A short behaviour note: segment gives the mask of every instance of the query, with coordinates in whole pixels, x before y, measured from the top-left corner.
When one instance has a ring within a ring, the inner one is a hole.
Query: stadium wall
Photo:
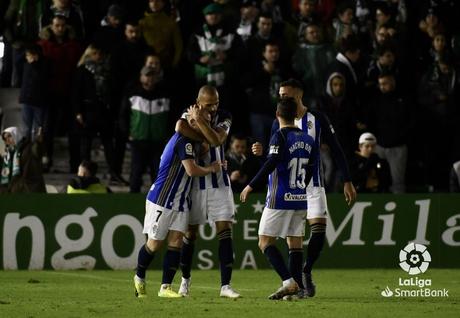
[[[0,259],[1,268],[9,270],[22,269],[54,269],[58,270],[81,269],[131,269],[135,267],[138,249],[145,240],[142,230],[145,196],[141,195],[9,195],[0,197],[0,244],[1,248]],[[399,252],[408,242],[414,241],[427,246],[432,258],[431,267],[446,268],[458,268],[460,264],[460,195],[437,194],[383,195],[360,195],[358,201],[351,207],[346,206],[342,195],[328,195],[329,208],[331,212],[327,229],[327,244],[318,265],[324,268],[398,268]],[[243,205],[237,204],[236,224],[234,229],[235,251],[235,268],[242,269],[267,268],[269,265],[257,247],[257,230],[265,195],[251,195],[249,202]],[[216,230],[207,225],[200,228],[201,239],[197,242],[195,267],[204,270],[218,267]],[[154,267],[159,268],[163,262],[156,258]],[[280,240],[278,244],[285,249],[285,242]],[[235,203],[240,202],[235,195]]]

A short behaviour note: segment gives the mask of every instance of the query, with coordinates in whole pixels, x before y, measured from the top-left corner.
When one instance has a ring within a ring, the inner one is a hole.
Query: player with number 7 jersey
[[[138,255],[138,262],[134,278],[135,296],[140,297],[146,297],[146,284],[145,280],[146,272],[156,253],[163,245],[163,241],[167,238],[167,251],[164,257],[162,282],[158,296],[160,297],[177,298],[182,296],[171,289],[171,285],[180,261],[180,252],[183,240],[183,235],[187,229],[189,214],[189,194],[191,186],[192,177],[205,175],[218,172],[222,169],[222,163],[216,161],[207,166],[198,166],[195,161],[195,142],[176,132],[166,146],[162,154],[158,175],[147,196],[143,233],[148,235],[148,240],[140,249]],[[191,120],[189,125],[194,129],[198,129]]]

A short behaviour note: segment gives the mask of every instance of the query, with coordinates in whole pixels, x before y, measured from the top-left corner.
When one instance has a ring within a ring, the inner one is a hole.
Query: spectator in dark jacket
[[[389,167],[387,161],[382,159],[374,152],[376,147],[377,141],[374,135],[370,133],[363,133],[359,139],[359,151],[355,152],[354,157],[351,161],[350,170],[353,182],[356,188],[357,192],[364,193],[377,193],[388,192],[391,184],[391,176]]]
[[[260,160],[249,152],[248,139],[241,135],[232,135],[230,143],[230,147],[226,154],[227,166],[227,170],[231,180],[232,190],[236,192],[241,192],[247,183],[254,177],[261,166]]]
[[[105,53],[109,53],[113,52],[114,48],[118,46],[122,42],[123,38],[123,31],[121,22],[124,14],[123,10],[119,5],[114,4],[109,7],[107,14],[101,22],[100,27],[96,31],[92,42],[102,49]]]
[[[332,73],[327,81],[325,93],[318,98],[317,108],[325,114],[329,119],[336,133],[341,146],[348,161],[352,158],[354,140],[356,140],[358,131],[357,132],[358,121],[356,112],[354,106],[347,97],[345,89],[345,78],[339,73]],[[321,145],[321,153],[322,163],[324,167],[324,172],[326,187],[327,189],[335,191],[338,185],[337,167],[335,167],[331,152],[327,144]]]
[[[342,74],[344,77],[346,86],[345,90],[348,98],[354,103],[358,102],[359,89],[361,82],[360,74],[358,70],[357,63],[359,61],[361,52],[359,40],[354,36],[349,36],[341,40],[340,48],[339,52],[336,57],[336,60],[332,63],[331,68],[329,74],[336,72]]]
[[[24,136],[32,140],[34,139],[39,127],[43,127],[46,108],[48,71],[46,62],[43,57],[41,47],[37,45],[33,45],[26,48],[26,52],[25,54],[26,60],[24,68],[23,82],[20,90],[19,101],[22,105],[22,116],[25,128]]]
[[[280,52],[278,44],[271,42],[267,42],[265,47],[257,63],[253,65],[249,72],[245,77],[244,82],[248,96],[249,104],[249,113],[252,132],[251,133],[253,138],[260,142],[266,147],[269,141],[271,129],[274,118],[273,114],[276,107],[280,83],[289,78],[289,69],[280,62]]]
[[[408,100],[402,94],[396,90],[396,84],[395,77],[391,74],[383,74],[379,76],[379,90],[375,92],[371,98],[370,105],[368,111],[368,127],[377,137],[379,142],[376,148],[376,153],[382,158],[387,160],[390,166],[392,181],[392,193],[401,193],[405,192],[405,177],[407,157],[408,152],[407,147],[410,132],[413,126],[413,112],[412,107]]]
[[[129,136],[132,154],[131,161],[130,192],[135,193],[141,190],[143,174],[148,167],[152,182],[156,177],[161,153],[168,135],[168,114],[170,110],[170,91],[160,82],[158,82],[157,73],[155,69],[148,67],[143,67],[140,73],[140,78],[138,83],[128,88],[123,99],[120,115],[120,125],[125,134]]]
[[[0,167],[0,193],[23,193],[40,192],[45,193],[46,189],[42,172],[42,166],[41,162],[42,154],[42,140],[41,128],[38,132],[34,143],[27,137],[21,138],[18,127],[9,127],[3,131],[1,136],[6,146],[4,154],[1,158]]]
[[[106,57],[100,48],[92,44],[86,49],[79,62],[75,77],[73,97],[72,101],[74,110],[74,124],[80,136],[80,155],[83,160],[91,160],[91,150],[93,139],[99,136],[103,145],[105,157],[111,177],[111,181],[120,181],[120,177],[115,174],[113,167],[113,152],[112,135],[113,120],[110,108],[110,89],[108,80],[110,75],[110,68]]]
[[[427,169],[427,177],[428,185],[438,191],[446,191],[448,186],[446,181],[450,170],[450,165],[454,147],[452,145],[459,134],[458,131],[459,114],[458,105],[460,95],[460,82],[458,78],[458,73],[448,58],[441,57],[440,60],[427,71],[422,78],[419,89],[418,100],[421,107],[420,113],[422,117],[422,127],[429,127],[436,134],[427,134],[424,145],[425,161]],[[435,153],[431,150],[430,144],[437,144],[437,150]],[[445,136],[440,139],[439,136]]]

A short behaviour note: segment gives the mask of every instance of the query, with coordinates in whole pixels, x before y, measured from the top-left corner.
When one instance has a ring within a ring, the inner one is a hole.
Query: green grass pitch
[[[306,317],[318,318],[323,317],[444,317],[460,317],[460,270],[448,270],[430,269],[419,278],[432,279],[432,289],[445,288],[449,290],[449,298],[383,298],[380,293],[387,285],[392,289],[397,287],[399,276],[408,277],[400,270],[367,270],[363,269],[343,270],[317,269],[314,277],[317,284],[317,296],[303,301],[270,301],[266,297],[279,286],[279,280],[272,270],[246,270],[234,272],[232,286],[242,294],[243,298],[235,300],[223,299],[218,298],[219,286],[219,271],[193,271],[192,297],[177,299],[162,299],[155,296],[158,290],[161,273],[157,270],[148,272],[148,299],[138,299],[134,297],[132,281],[133,272],[129,271],[0,271],[0,317],[156,317],[230,317],[234,318],[253,317],[261,318]],[[176,282],[173,289],[179,288]],[[175,281],[179,281],[178,274]]]

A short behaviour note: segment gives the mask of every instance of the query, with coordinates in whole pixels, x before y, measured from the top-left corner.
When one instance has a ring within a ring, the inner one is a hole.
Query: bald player
[[[189,225],[188,230],[184,236],[180,264],[182,272],[182,280],[179,292],[182,296],[190,295],[191,277],[191,267],[195,243],[199,225],[209,222],[215,224],[219,243],[218,254],[220,263],[221,281],[220,297],[237,298],[241,296],[230,286],[233,264],[233,256],[232,225],[234,221],[234,213],[235,209],[230,180],[224,165],[220,171],[206,176],[194,178],[190,194],[191,202]],[[215,87],[206,85],[199,90],[196,104],[190,107],[176,124],[176,131],[193,140],[209,145],[198,151],[202,155],[198,160],[198,164],[204,164],[219,161],[224,162],[225,144],[232,122],[231,114],[219,108],[219,94]],[[190,117],[194,120],[199,128],[198,132],[191,128],[186,119]],[[203,115],[209,112],[211,116],[211,122],[206,121]]]

